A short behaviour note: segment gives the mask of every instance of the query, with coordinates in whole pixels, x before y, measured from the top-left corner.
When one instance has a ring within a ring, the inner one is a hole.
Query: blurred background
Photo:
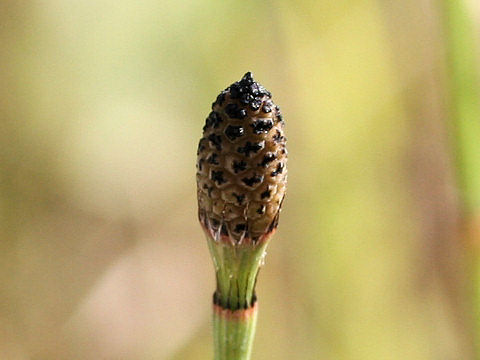
[[[475,359],[475,340],[480,328],[475,318],[480,298],[477,291],[480,235],[480,136],[479,83],[480,6],[476,0],[402,0],[158,1],[56,0],[34,1],[0,0],[0,360],[88,359],[212,359],[211,296],[215,288],[213,267],[196,215],[195,154],[204,121],[217,94],[248,71],[272,92],[286,119],[289,151],[289,189],[277,234],[272,242],[256,288],[261,306],[253,359],[428,359]]]

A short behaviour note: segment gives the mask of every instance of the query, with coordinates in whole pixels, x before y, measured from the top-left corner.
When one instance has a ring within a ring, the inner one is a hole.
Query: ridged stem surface
[[[268,242],[267,239],[256,244],[247,243],[234,245],[226,241],[213,239],[207,235],[207,240],[212,258],[214,263],[217,283],[217,288],[215,294],[215,303],[226,309],[234,310],[241,309],[247,309],[253,304],[255,296],[255,284],[259,270],[264,260],[266,247]]]
[[[249,360],[251,356],[251,352],[255,333],[258,309],[255,303],[250,309],[242,309],[234,311],[224,309],[217,305],[214,305],[213,315],[214,337],[214,348],[215,360]]]
[[[217,286],[214,296],[214,313],[213,317],[214,331],[214,346],[215,360],[249,360],[255,333],[257,310],[255,291],[256,279],[266,253],[268,238],[256,244],[248,243],[232,243],[223,239],[214,239],[207,235],[207,241],[215,267]]]

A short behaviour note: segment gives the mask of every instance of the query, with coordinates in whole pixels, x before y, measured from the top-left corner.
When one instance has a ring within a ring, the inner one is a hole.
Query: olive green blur
[[[196,360],[213,358],[211,304],[215,281],[214,269],[197,215],[195,164],[198,139],[217,92],[249,71],[271,91],[285,118],[289,152],[288,190],[276,235],[271,241],[256,289],[259,311],[253,360],[400,360],[475,359],[475,338],[480,338],[480,286],[473,285],[480,268],[480,125],[479,90],[480,8],[475,0],[282,0],[278,1],[68,0],[25,1],[2,0],[0,8],[0,359],[17,360]]]

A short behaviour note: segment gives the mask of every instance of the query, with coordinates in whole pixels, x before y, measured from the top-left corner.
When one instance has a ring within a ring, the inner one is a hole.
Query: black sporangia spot
[[[221,229],[221,231],[220,229],[222,235],[228,235],[228,232],[226,224],[222,224]]]
[[[199,171],[202,171],[203,163],[205,161],[203,158],[199,160],[198,163],[198,167]]]
[[[213,111],[212,110],[206,120],[206,123],[203,129],[205,132],[209,127],[218,128],[221,122],[223,122],[223,120],[219,114],[217,112]]]
[[[258,166],[265,167],[267,167],[269,163],[270,163],[278,157],[273,153],[270,152],[266,154],[262,160],[262,162],[258,163]]]
[[[214,128],[218,128],[220,124],[221,122],[222,124],[223,120],[220,115],[220,114],[216,112],[213,112],[209,115],[211,115],[212,121],[212,125]]]
[[[278,129],[275,134],[272,138],[275,143],[277,143],[281,142],[284,138],[281,134],[281,133]]]
[[[208,139],[212,145],[214,145],[219,152],[222,148],[221,144],[222,140],[220,136],[212,133],[208,137]]]
[[[218,159],[218,155],[217,153],[213,153],[207,158],[207,162],[213,165],[219,165]]]
[[[213,105],[217,104],[221,106],[225,100],[225,96],[226,94],[223,90],[217,97],[215,103],[214,101]]]
[[[235,83],[230,86],[230,97],[233,99],[237,99],[240,95],[240,87],[238,83]]]
[[[262,182],[264,177],[262,176],[264,175],[253,175],[252,177],[248,178],[243,178],[242,181],[244,183],[248,186],[251,187],[256,184]]]
[[[241,98],[241,102],[244,104],[248,104],[254,100],[254,96],[251,94],[245,93],[247,94],[243,94]]]
[[[197,150],[197,155],[201,154],[199,153],[205,150],[205,148],[204,141],[206,141],[202,138],[199,142]]]
[[[268,189],[266,190],[265,191],[261,193],[261,197],[262,199],[269,198],[271,195],[271,190]]]
[[[232,164],[232,167],[235,173],[246,170],[246,166],[247,166],[246,162],[242,160],[238,162],[234,160]]]
[[[217,185],[222,185],[220,184],[226,183],[226,181],[223,176],[223,171],[213,171],[212,169],[210,177],[211,179],[211,180],[217,183]]]
[[[235,117],[238,110],[238,106],[235,104],[231,104],[233,103],[229,104],[225,107],[225,111],[227,114],[228,115],[233,118]],[[231,97],[233,97],[232,93],[231,92]]]
[[[260,107],[262,103],[262,101],[258,99],[256,99],[250,103],[250,107],[252,111],[257,111]]]
[[[225,129],[225,135],[232,141],[236,140],[239,136],[240,137],[244,135],[244,130],[242,126],[238,126],[230,125]]]
[[[245,109],[239,108],[237,104],[230,103],[232,104],[229,104],[225,107],[225,111],[229,117],[233,118],[234,119],[242,119],[246,117],[247,115],[247,113]]]
[[[270,119],[258,119],[252,124],[251,125],[254,134],[267,133],[273,126],[273,121]]]
[[[237,148],[237,152],[245,154],[245,156],[249,157],[250,155],[250,153],[256,153],[264,147],[264,141],[263,141],[259,143],[252,143],[248,141],[247,141],[244,147],[241,147]]]
[[[262,108],[262,111],[265,113],[270,113],[271,111],[271,107],[266,105],[265,104]]]
[[[236,198],[238,205],[242,205],[244,200],[245,200],[245,194],[241,194],[239,195],[235,193],[232,193],[232,195]]]
[[[265,213],[266,207],[265,205],[261,205],[257,210],[256,212],[261,215]]]
[[[272,172],[271,171],[271,175],[272,177],[277,176],[277,175],[282,173],[284,168],[284,164],[282,163],[278,163],[276,168],[277,169]]]
[[[234,232],[238,233],[242,232],[246,230],[246,224],[242,223],[238,224],[237,224],[234,229]]]
[[[209,221],[211,221],[211,226],[212,224],[213,228],[219,228],[217,227],[221,224],[220,223],[217,219],[213,218]]]

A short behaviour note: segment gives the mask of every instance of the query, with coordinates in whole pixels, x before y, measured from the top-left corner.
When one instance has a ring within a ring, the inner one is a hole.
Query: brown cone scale
[[[286,164],[287,160],[286,139],[284,135],[284,124],[279,107],[272,102],[270,93],[264,87],[253,80],[252,74],[248,71],[242,79],[221,92],[212,106],[212,111],[207,118],[202,137],[199,142],[197,155],[197,186],[199,218],[205,230],[216,239],[227,239],[234,243],[258,241],[275,230],[286,188],[287,174]]]

